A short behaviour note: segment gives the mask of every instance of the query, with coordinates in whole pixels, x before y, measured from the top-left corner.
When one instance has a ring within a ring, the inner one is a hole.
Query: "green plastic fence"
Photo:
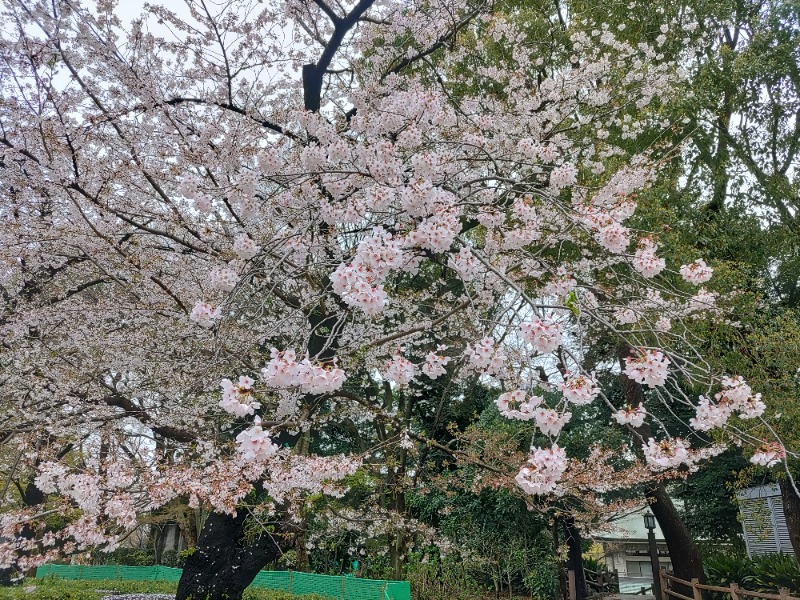
[[[252,586],[287,592],[293,594],[315,594],[341,600],[411,600],[410,586],[408,581],[375,580],[358,578],[350,576],[329,576],[290,571],[260,571],[253,581]],[[145,567],[116,565],[94,566],[70,565],[45,565],[37,569],[37,577],[53,576],[65,579],[78,580],[111,580],[118,579],[142,581],[178,581],[182,573],[182,569],[159,566]]]

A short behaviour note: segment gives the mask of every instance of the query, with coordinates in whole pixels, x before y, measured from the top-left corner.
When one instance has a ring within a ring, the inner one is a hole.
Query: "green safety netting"
[[[288,571],[260,571],[254,580],[252,586],[277,590],[299,595],[306,594],[315,594],[343,600],[411,600],[409,581],[399,581],[362,579],[350,576],[331,576]],[[82,580],[108,580],[119,579],[143,581],[178,581],[182,573],[182,569],[159,566],[143,567],[115,565],[97,566],[67,565],[45,565],[37,569],[37,577],[53,576],[65,579]]]

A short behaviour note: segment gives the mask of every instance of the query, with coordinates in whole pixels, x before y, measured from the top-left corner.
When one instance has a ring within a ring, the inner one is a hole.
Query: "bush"
[[[735,581],[746,590],[776,593],[781,588],[787,588],[791,590],[800,590],[800,568],[792,555],[776,554],[770,554],[750,559],[745,556],[727,555],[717,555],[709,557],[704,561],[709,584],[713,585],[726,586]]]
[[[101,552],[95,552],[93,555],[93,563],[97,565],[112,565],[135,566],[151,566],[155,565],[155,556],[152,549],[144,549],[125,547],[121,547],[109,553]]]
[[[172,550],[162,552],[161,565],[176,568],[183,568],[186,557],[185,553]]]
[[[423,562],[418,554],[412,553],[408,562],[406,576],[409,581],[415,598],[419,600],[470,600],[481,595],[480,587],[474,579],[464,561],[454,556],[441,557],[435,556]]]

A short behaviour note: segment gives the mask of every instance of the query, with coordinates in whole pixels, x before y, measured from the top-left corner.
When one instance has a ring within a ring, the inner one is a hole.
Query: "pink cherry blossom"
[[[514,390],[516,391],[501,393],[495,401],[496,406],[502,415],[507,418],[528,421],[535,418],[535,409],[543,402],[543,398],[533,395],[528,398],[524,390]]]
[[[202,327],[208,328],[212,327],[221,314],[219,307],[214,307],[207,302],[199,301],[194,307],[190,314],[190,319]]]
[[[346,378],[344,371],[335,366],[335,362],[331,365],[322,365],[312,363],[307,356],[304,360],[299,363],[297,374],[295,379],[301,392],[308,394],[321,394],[334,392],[342,387]]]
[[[268,386],[276,388],[287,388],[296,385],[295,380],[299,370],[299,366],[297,362],[294,350],[288,349],[283,352],[279,352],[276,348],[271,348],[271,359],[261,371],[263,379]]]
[[[563,297],[576,288],[577,282],[566,269],[565,267],[559,267],[553,279],[546,284],[542,291],[544,295],[548,296],[550,295]]]
[[[635,311],[629,308],[620,308],[615,311],[614,317],[618,323],[623,324],[632,324],[638,322],[639,317]]]
[[[643,424],[647,414],[647,412],[644,406],[637,406],[633,407],[627,407],[616,412],[611,416],[621,425],[629,425],[635,428],[639,427]]]
[[[549,353],[555,351],[562,343],[559,325],[551,317],[537,318],[530,322],[523,323],[520,327],[522,338],[527,342],[534,346],[539,353]]]
[[[210,283],[211,287],[227,292],[233,291],[239,279],[239,275],[232,268],[225,266],[227,267],[218,267],[213,270],[210,276]]]
[[[671,361],[664,354],[656,350],[641,350],[635,352],[633,356],[625,358],[625,366],[624,373],[629,377],[638,383],[648,385],[649,387],[662,386],[665,384],[668,373],[668,367]]]
[[[469,248],[464,245],[455,256],[451,256],[448,261],[448,265],[456,272],[462,281],[468,282],[473,280],[478,270],[480,263]]]
[[[566,452],[555,443],[551,448],[534,448],[525,466],[519,472],[515,479],[520,488],[527,493],[535,495],[545,495],[555,491],[558,483],[567,468],[567,459]]]
[[[713,274],[713,269],[707,265],[703,259],[699,259],[687,265],[682,265],[679,272],[684,280],[695,285],[699,285],[710,280]]]
[[[261,426],[261,420],[255,416],[254,425],[238,434],[236,438],[239,453],[244,461],[257,461],[262,460],[274,454],[278,451],[278,446],[273,443],[270,438],[269,433],[263,430]]]
[[[690,420],[690,425],[695,429],[702,431],[708,431],[715,428],[723,427],[726,423],[731,413],[731,408],[728,402],[724,402],[717,404],[712,404],[710,400],[704,396],[700,396],[698,405],[696,408],[696,416]]]
[[[362,309],[367,315],[373,316],[381,313],[388,302],[388,297],[382,286],[365,267],[358,265],[340,265],[330,277],[334,292],[338,294],[344,302],[353,307]]]
[[[777,442],[766,442],[759,446],[751,457],[750,462],[754,464],[766,467],[770,467],[780,463],[785,458],[786,454],[785,449],[781,443]]]
[[[620,224],[615,222],[599,230],[595,237],[600,245],[615,254],[622,254],[627,248],[630,242],[630,234],[628,229]]]
[[[721,381],[723,389],[714,396],[719,403],[729,405],[731,409],[737,411],[741,419],[751,419],[759,417],[764,413],[766,406],[761,399],[761,394],[753,394],[750,387],[741,376],[734,376],[732,377],[723,377]]]
[[[503,367],[506,360],[505,354],[500,350],[495,347],[495,341],[488,337],[487,336],[473,346],[468,343],[465,353],[469,360],[470,365],[477,370],[490,375],[497,375]]]
[[[257,409],[261,408],[261,404],[252,398],[252,392],[253,380],[246,376],[240,376],[238,385],[227,379],[223,379],[221,383],[223,390],[223,396],[219,403],[220,407],[227,412],[241,418],[247,415],[253,415]]]
[[[560,413],[553,409],[540,407],[534,412],[534,416],[537,426],[545,435],[552,436],[557,436],[565,424],[570,421],[572,414],[566,411]]]
[[[551,170],[550,180],[550,184],[554,189],[559,190],[574,185],[577,181],[577,170],[573,164],[565,163]]]
[[[676,467],[682,464],[692,464],[692,458],[689,453],[689,444],[680,438],[666,439],[659,441],[650,438],[647,443],[643,448],[647,463],[655,470],[661,470]]]
[[[429,352],[426,357],[426,360],[421,369],[426,376],[432,379],[436,379],[441,376],[446,374],[446,366],[450,361],[450,357],[439,355],[433,352]],[[445,346],[440,346],[437,350],[438,353],[448,348]]]
[[[566,400],[576,405],[586,405],[592,402],[598,395],[600,391],[595,382],[591,377],[583,375],[578,375],[574,376],[567,372],[567,377],[565,381],[558,384],[558,388],[561,392]]]
[[[416,375],[416,366],[410,361],[397,352],[392,359],[386,366],[382,374],[384,378],[399,385],[406,385],[412,381]]]
[[[660,332],[669,332],[672,327],[671,320],[665,317],[661,317],[656,321],[655,326],[656,330]]]
[[[651,278],[659,274],[665,267],[666,263],[664,259],[655,255],[658,245],[650,238],[645,238],[640,241],[634,257],[633,264],[634,268],[646,278]]]

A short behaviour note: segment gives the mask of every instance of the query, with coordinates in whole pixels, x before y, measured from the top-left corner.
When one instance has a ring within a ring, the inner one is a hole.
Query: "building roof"
[[[594,532],[592,536],[593,538],[604,541],[648,541],[647,530],[644,525],[644,514],[651,512],[648,505],[640,509],[621,514],[610,521],[610,525],[615,529],[611,531]],[[654,532],[656,540],[662,542],[664,541],[664,536],[657,522]]]

